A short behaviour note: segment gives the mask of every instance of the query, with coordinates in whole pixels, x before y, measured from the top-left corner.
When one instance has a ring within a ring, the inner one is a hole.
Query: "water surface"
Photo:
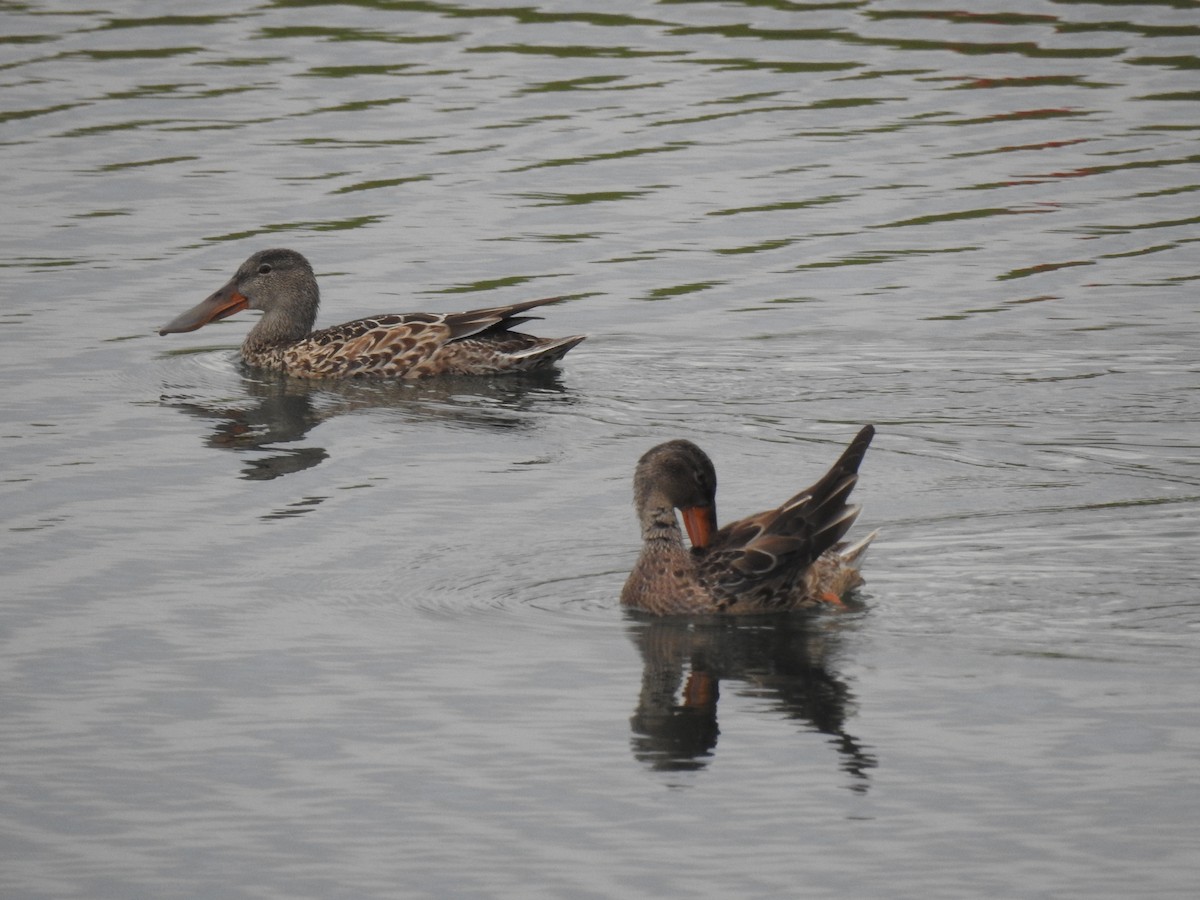
[[[269,3],[182,8],[31,2],[0,5],[0,146],[6,162],[0,403],[3,407],[0,890],[6,897],[279,897],[984,896],[1191,897],[1198,873],[1196,520],[1199,509],[1195,211],[1200,172],[1197,16],[1191,4],[1059,2],[959,12],[892,3]],[[857,490],[865,528],[880,528],[859,613],[747,623],[653,622],[622,614],[615,599],[638,547],[628,488],[635,459],[657,440],[690,436],[715,458],[727,518],[766,508],[814,479],[865,421],[880,429]],[[291,246],[311,258],[323,285],[323,325],[381,311],[462,309],[559,294],[536,332],[591,335],[549,378],[301,385],[243,369],[235,353],[252,315],[164,338],[155,329],[223,283],[242,259],[265,246]]]

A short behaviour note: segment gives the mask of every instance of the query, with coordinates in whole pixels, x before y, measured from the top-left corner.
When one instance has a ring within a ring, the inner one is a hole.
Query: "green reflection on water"
[[[211,236],[204,238],[204,242],[222,242],[242,240],[262,235],[305,231],[322,232],[349,230],[366,227],[382,222],[387,217],[380,215],[368,215],[342,219],[270,224],[254,229]]]

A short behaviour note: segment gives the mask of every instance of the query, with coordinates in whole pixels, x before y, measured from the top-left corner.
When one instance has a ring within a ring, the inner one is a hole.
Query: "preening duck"
[[[674,440],[653,447],[640,458],[634,476],[634,499],[643,539],[642,551],[622,590],[621,604],[656,615],[720,613],[725,614],[763,613],[842,604],[847,593],[863,581],[857,567],[875,532],[850,546],[841,540],[859,515],[859,507],[846,502],[858,479],[857,472],[875,432],[874,426],[866,425],[830,469],[818,482],[785,501],[782,505],[718,528],[715,505],[716,473],[710,458],[692,441]],[[686,549],[675,513],[678,508],[693,546]]]

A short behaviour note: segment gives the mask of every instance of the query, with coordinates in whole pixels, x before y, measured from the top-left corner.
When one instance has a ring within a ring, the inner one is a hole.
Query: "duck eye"
[[[272,265],[264,263],[259,266],[258,270],[258,274],[263,275],[269,274],[272,270]]]

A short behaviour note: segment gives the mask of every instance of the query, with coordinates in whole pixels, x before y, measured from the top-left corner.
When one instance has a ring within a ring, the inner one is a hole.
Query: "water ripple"
[[[5,411],[3,643],[5,800],[0,826],[11,844],[0,891],[15,896],[394,896],[398,885],[434,896],[766,895],[845,896],[1187,895],[1194,882],[1194,673],[1199,626],[1191,555],[1197,508],[1195,244],[1197,28],[1193,3],[1049,3],[973,11],[871,4],[691,3],[516,6],[287,0],[220,13],[107,12],[35,2],[0,9],[7,195],[0,403]],[[861,615],[726,634],[626,619],[616,599],[640,544],[629,484],[637,457],[659,439],[692,437],[717,460],[724,516],[761,510],[811,481],[865,421],[880,428],[857,489],[864,527],[877,528]],[[250,250],[283,243],[303,251],[320,270],[326,323],[389,309],[450,309],[562,294],[553,322],[589,337],[548,381],[293,385],[242,369],[235,357],[244,319],[168,341],[154,327],[211,291]]]

